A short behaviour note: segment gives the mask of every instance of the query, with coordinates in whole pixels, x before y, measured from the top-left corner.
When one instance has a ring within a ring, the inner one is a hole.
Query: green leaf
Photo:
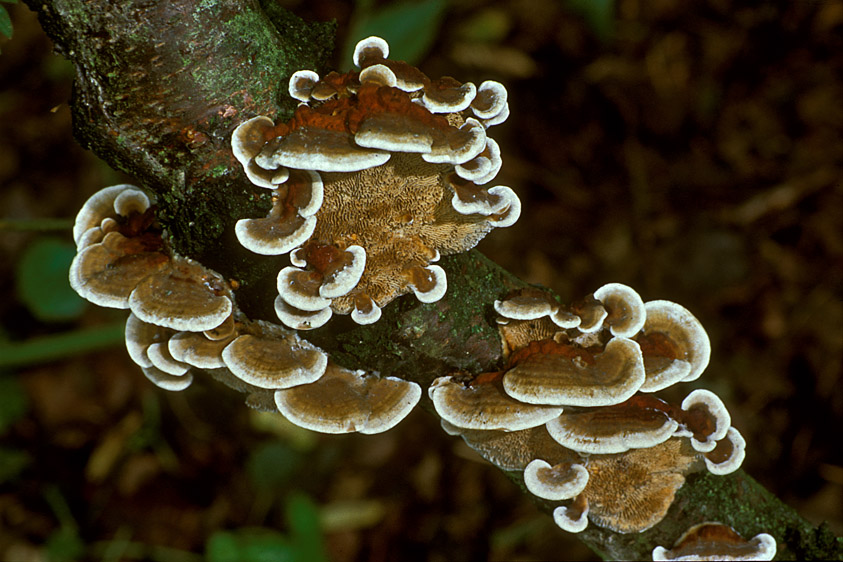
[[[604,41],[608,40],[612,35],[614,28],[614,22],[615,0],[565,0],[565,3],[569,9],[583,18],[597,37]]]
[[[47,559],[51,562],[71,562],[83,559],[85,551],[85,545],[74,528],[66,527],[61,527],[48,538],[46,545],[46,549]]]
[[[287,484],[293,474],[302,464],[302,455],[284,443],[270,443],[263,445],[251,454],[247,462],[247,471],[254,487],[259,494],[278,494]]]
[[[0,447],[0,484],[15,479],[32,461],[32,457],[24,451],[15,449]]]
[[[355,45],[360,40],[373,35],[380,36],[390,44],[390,59],[403,60],[415,65],[426,54],[436,38],[441,20],[447,7],[447,0],[424,0],[419,2],[408,2],[394,3],[372,12],[356,13],[345,47],[343,59],[344,63],[350,64]]]
[[[0,6],[0,33],[10,38],[12,38],[13,28],[10,16],[7,10],[2,6]]]
[[[46,322],[70,320],[80,316],[87,303],[73,291],[69,284],[68,273],[71,262],[76,253],[75,245],[57,238],[43,238],[30,245],[17,265],[16,274],[16,285],[19,298],[38,319]]]
[[[292,495],[288,500],[286,506],[286,518],[291,530],[291,538],[299,549],[299,553],[303,560],[310,562],[327,562],[327,557],[324,548],[324,543],[320,525],[320,519],[317,507],[309,497],[300,493]]]
[[[124,323],[111,324],[36,338],[29,339],[23,342],[6,342],[0,341],[0,367],[39,364],[62,358],[120,345],[124,343]]]
[[[300,557],[294,547],[290,544],[289,540],[279,533],[264,529],[245,529],[234,532],[226,531],[217,531],[207,540],[205,555],[208,562],[311,562]]]
[[[4,433],[10,425],[22,417],[27,413],[29,407],[27,394],[18,380],[10,377],[0,377],[0,434]]]

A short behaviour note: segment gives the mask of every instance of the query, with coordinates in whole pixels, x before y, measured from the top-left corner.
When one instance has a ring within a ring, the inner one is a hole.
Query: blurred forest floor
[[[577,299],[610,280],[630,284],[647,300],[669,299],[687,306],[705,325],[714,344],[711,365],[701,379],[668,398],[679,399],[693,387],[707,387],[722,397],[748,443],[744,469],[812,522],[827,521],[838,536],[843,529],[843,243],[843,1],[774,2],[635,0],[595,3],[614,11],[614,17],[580,11],[581,1],[474,0],[452,4],[421,67],[431,76],[452,75],[464,81],[500,80],[508,87],[512,117],[492,133],[503,149],[504,166],[495,182],[513,187],[523,202],[522,220],[513,227],[494,231],[479,247],[487,256],[527,281],[552,288],[566,300]],[[108,350],[0,372],[0,560],[82,559],[179,561],[257,559],[255,552],[299,553],[325,550],[332,561],[596,559],[576,538],[560,530],[504,477],[439,428],[437,420],[419,409],[388,434],[373,436],[320,436],[289,426],[277,415],[248,412],[241,397],[201,379],[184,393],[166,393],[150,385],[119,344]],[[0,42],[0,219],[72,218],[87,196],[103,186],[128,180],[72,141],[69,106],[73,67],[52,51],[34,16],[23,5],[9,5],[15,37]],[[126,313],[87,306],[60,318],[44,316],[15,283],[29,249],[48,238],[63,247],[70,243],[70,230],[47,233],[2,230],[0,236],[0,338],[13,342],[122,322]],[[338,19],[341,46],[353,15],[345,1],[281,2],[307,20]]]

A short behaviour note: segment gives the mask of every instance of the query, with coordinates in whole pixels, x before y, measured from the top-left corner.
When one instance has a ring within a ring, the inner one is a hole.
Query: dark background
[[[812,522],[828,521],[835,534],[843,532],[843,272],[843,1],[780,2],[617,0],[608,20],[577,9],[581,2],[479,0],[452,4],[421,67],[429,76],[452,75],[464,81],[500,80],[509,90],[511,118],[490,132],[501,145],[505,163],[495,183],[511,186],[523,200],[522,218],[513,228],[495,230],[479,247],[487,256],[527,281],[548,286],[570,301],[612,280],[635,286],[645,300],[670,299],[690,308],[708,330],[713,344],[712,364],[697,383],[720,394],[748,443],[744,469]],[[0,559],[43,560],[67,540],[83,558],[194,561],[216,530],[261,527],[292,534],[285,510],[294,492],[303,492],[324,515],[326,549],[333,560],[578,559],[594,555],[535,508],[504,476],[482,462],[461,442],[444,434],[433,417],[418,410],[392,431],[378,436],[320,436],[293,429],[278,419],[248,412],[240,397],[202,380],[183,393],[166,393],[149,384],[119,346],[110,350],[0,373],[23,383],[25,411],[0,437],[2,450],[22,453],[27,461],[0,484]],[[87,196],[104,186],[127,180],[73,142],[68,104],[74,68],[52,51],[34,16],[23,5],[8,5],[15,27],[14,38],[0,42],[0,218],[73,217]],[[69,230],[46,234],[0,230],[0,337],[16,342],[121,320],[126,314],[88,306],[78,318],[58,323],[38,319],[18,296],[14,277],[25,250],[44,236],[70,241]],[[355,14],[344,1],[282,3],[308,21],[337,19],[341,46]]]

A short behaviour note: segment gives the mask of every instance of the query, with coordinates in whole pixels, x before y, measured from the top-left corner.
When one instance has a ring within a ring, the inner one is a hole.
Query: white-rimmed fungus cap
[[[275,401],[279,410],[288,420],[301,427],[323,433],[343,433],[356,432],[371,434],[387,431],[405,418],[419,401],[422,389],[415,383],[392,377],[383,377],[363,371],[352,371],[330,364],[322,378],[315,382],[275,392]]]
[[[452,376],[436,378],[427,391],[437,413],[441,418],[456,426],[467,429],[516,431],[542,425],[562,412],[562,407],[532,405],[517,401],[506,395],[496,382],[481,383],[468,386],[455,380]]]
[[[745,451],[746,443],[744,438],[734,427],[730,427],[725,437],[717,442],[715,447],[711,451],[704,454],[704,461],[709,472],[716,475],[722,475],[729,474],[740,468],[745,457]]]
[[[707,389],[697,389],[688,394],[681,404],[681,422],[692,433],[691,442],[694,449],[703,452],[709,452],[716,446],[715,442],[724,438],[731,424],[731,417],[726,407],[717,395]]]
[[[638,333],[644,326],[646,319],[646,312],[644,303],[638,293],[630,287],[619,283],[611,283],[604,285],[594,292],[594,298],[599,300],[608,314],[602,323],[609,327],[611,333],[616,336],[631,337]]]
[[[285,337],[259,336],[245,334],[236,338],[223,349],[222,357],[226,367],[238,378],[251,385],[266,389],[281,389],[314,382],[324,374],[328,361],[326,354],[314,346],[292,334]]]
[[[777,545],[775,539],[767,533],[760,533],[748,541],[729,526],[716,522],[705,522],[693,526],[681,536],[670,550],[660,546],[654,548],[652,555],[654,561],[768,561],[774,559],[777,549]]]
[[[638,395],[616,405],[565,411],[558,417],[548,422],[546,427],[551,436],[563,446],[582,453],[601,454],[621,453],[631,449],[649,448],[665,441],[673,435],[679,424],[661,407],[668,407],[665,403],[652,397]]]
[[[658,391],[680,381],[692,381],[700,376],[709,363],[711,347],[709,339],[701,324],[686,308],[669,301],[659,300],[645,303],[647,319],[641,332],[633,338],[642,346],[647,378],[641,391],[650,392]]]
[[[628,399],[638,390],[644,379],[644,370],[640,350],[637,344],[625,338],[615,338],[609,341],[602,352],[595,354],[564,344],[547,344],[536,352],[527,354],[505,373],[503,380],[504,390],[512,397],[526,403],[580,406],[601,406],[617,404]]]
[[[589,475],[587,469],[581,464],[565,462],[552,466],[547,462],[541,459],[534,459],[524,469],[524,479],[527,489],[534,495],[541,498],[556,501],[574,498],[582,492],[587,484]]]

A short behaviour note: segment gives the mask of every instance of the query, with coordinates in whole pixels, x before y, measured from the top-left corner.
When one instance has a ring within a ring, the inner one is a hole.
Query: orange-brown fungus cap
[[[711,451],[715,446],[715,442],[724,438],[731,424],[731,416],[723,403],[717,395],[705,389],[697,389],[688,394],[682,403],[681,408],[677,415],[678,419],[692,435],[691,444],[697,450],[703,452]]]
[[[692,527],[681,536],[670,551],[658,545],[652,552],[653,561],[765,561],[772,560],[776,553],[777,547],[775,539],[767,533],[760,533],[750,540],[746,540],[732,528],[723,524],[715,522],[705,522]]]
[[[566,506],[560,506],[554,509],[553,516],[555,524],[562,529],[572,533],[579,533],[586,529],[588,525],[588,517],[590,508],[588,500],[585,494],[581,493],[575,497],[572,503]]]
[[[583,453],[602,454],[620,453],[632,449],[651,447],[665,441],[672,436],[679,424],[668,416],[670,407],[662,401],[648,395],[636,395],[624,402],[616,405],[576,410],[569,410],[547,423],[547,430],[555,440],[566,447]]]
[[[620,403],[632,396],[641,385],[644,379],[643,363],[638,345],[624,338],[614,338],[608,342],[602,352],[594,354],[564,343],[548,342],[516,360],[510,357],[510,362],[515,364],[504,375],[503,384],[506,393],[520,401],[536,404],[547,404],[581,406],[602,406]]]
[[[275,392],[275,399],[278,409],[288,420],[304,428],[325,433],[341,433],[358,432],[366,434],[380,433],[391,428],[407,416],[420,399],[421,389],[417,384],[392,377],[381,378],[363,371],[352,371],[330,364],[324,375],[317,382]]]
[[[723,475],[731,473],[737,470],[741,465],[745,457],[745,449],[746,443],[743,437],[734,427],[730,427],[725,437],[717,442],[713,450],[704,454],[704,460],[707,468],[712,474]]]
[[[634,449],[621,454],[592,456],[588,463],[589,480],[583,493],[587,498],[590,509],[589,515],[592,522],[602,527],[621,533],[641,532],[652,527],[662,520],[673,501],[675,493],[683,484],[688,473],[696,459],[696,455],[686,441],[678,438],[672,438],[656,446],[645,449]]]

